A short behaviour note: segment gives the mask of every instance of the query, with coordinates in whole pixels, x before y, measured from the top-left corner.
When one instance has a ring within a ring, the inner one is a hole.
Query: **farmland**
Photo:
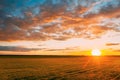
[[[16,57],[0,57],[0,80],[120,80],[120,57],[54,57],[56,56],[52,57],[18,57],[14,56]]]

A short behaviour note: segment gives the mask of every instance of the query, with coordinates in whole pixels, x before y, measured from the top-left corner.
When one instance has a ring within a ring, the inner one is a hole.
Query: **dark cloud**
[[[15,46],[0,46],[0,51],[11,51],[24,52],[36,50],[40,50],[42,49],[36,48],[27,48]]]
[[[120,45],[120,43],[107,43],[106,46],[113,46]]]
[[[47,40],[51,39],[60,40],[64,40],[75,37],[79,37],[91,39],[99,38],[101,35],[105,34],[108,30],[120,31],[119,25],[117,24],[120,24],[120,17],[119,19],[120,13],[119,7],[120,9],[120,1],[118,0],[26,0],[0,0],[0,40],[3,41],[25,40]],[[104,19],[102,18],[100,17],[104,17]]]

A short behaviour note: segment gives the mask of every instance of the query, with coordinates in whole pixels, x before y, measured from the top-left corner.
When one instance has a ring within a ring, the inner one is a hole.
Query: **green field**
[[[3,56],[5,57],[0,57],[0,80],[120,80],[120,57],[54,57],[17,57],[7,57]]]

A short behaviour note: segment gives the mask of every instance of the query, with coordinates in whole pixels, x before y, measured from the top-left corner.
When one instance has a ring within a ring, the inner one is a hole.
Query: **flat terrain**
[[[0,55],[0,80],[120,80],[120,57],[16,57],[18,56],[10,57],[1,57]]]

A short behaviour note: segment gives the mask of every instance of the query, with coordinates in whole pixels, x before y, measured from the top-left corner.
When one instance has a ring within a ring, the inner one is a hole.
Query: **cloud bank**
[[[35,48],[27,48],[16,46],[0,46],[0,51],[12,51],[23,52],[34,51],[38,50],[42,50],[43,49]]]
[[[120,45],[120,43],[107,43],[106,46],[115,46]]]
[[[25,40],[47,40],[51,39],[56,40],[65,40],[71,38],[82,38],[93,39],[98,38],[105,34],[108,31],[115,31],[119,32],[120,30],[120,9],[119,11],[120,5],[120,0],[16,0],[0,0],[0,41],[6,41]]]

